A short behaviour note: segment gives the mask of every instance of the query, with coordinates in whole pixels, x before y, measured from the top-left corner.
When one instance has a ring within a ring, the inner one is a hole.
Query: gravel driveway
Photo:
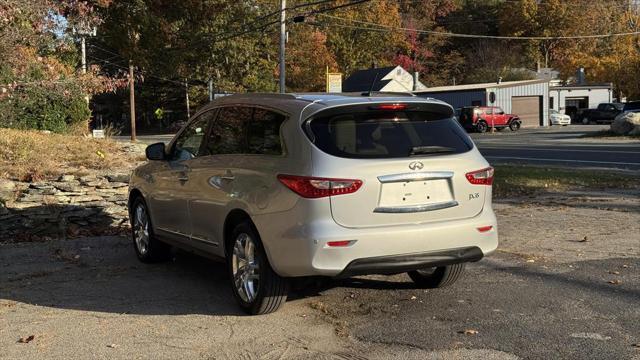
[[[496,203],[502,242],[500,251],[478,263],[469,265],[465,277],[453,287],[436,290],[416,289],[406,275],[361,277],[339,281],[323,281],[306,284],[293,292],[285,307],[275,314],[258,317],[243,316],[235,306],[222,265],[179,252],[173,262],[149,266],[137,262],[128,239],[120,237],[88,238],[54,242],[0,245],[0,359],[196,359],[386,359],[391,358],[414,359],[640,359],[640,208],[634,194],[579,194],[570,198],[518,199]]]

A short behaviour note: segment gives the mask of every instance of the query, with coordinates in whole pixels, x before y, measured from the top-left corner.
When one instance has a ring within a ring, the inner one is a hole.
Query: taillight
[[[370,107],[370,109],[375,110],[394,111],[407,109],[408,105],[406,104],[398,103],[395,103],[391,104],[382,104]]]
[[[468,180],[471,184],[478,185],[492,185],[494,176],[494,167],[489,167],[487,168],[467,173],[465,175]]]
[[[362,185],[362,180],[346,179],[323,178],[289,175],[285,175],[281,174],[277,176],[280,182],[299,195],[306,198],[319,198],[338,195],[348,194],[356,192]]]

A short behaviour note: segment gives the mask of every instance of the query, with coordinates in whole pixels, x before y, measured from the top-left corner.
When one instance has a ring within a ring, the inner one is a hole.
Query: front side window
[[[243,107],[238,106],[234,107],[226,107],[221,109],[217,118],[212,124],[209,138],[207,144],[208,153],[215,155],[228,154],[242,154],[246,146],[246,126],[251,118],[253,109],[249,107]]]
[[[170,158],[179,161],[191,159],[200,156],[206,155],[201,148],[205,135],[208,124],[213,116],[214,112],[212,111],[207,111],[190,122],[174,143]]]

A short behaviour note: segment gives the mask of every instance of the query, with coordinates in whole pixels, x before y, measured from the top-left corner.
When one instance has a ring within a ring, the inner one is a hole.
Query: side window
[[[280,134],[280,129],[281,125],[285,119],[283,115],[267,110],[255,108],[252,123],[247,127],[248,131],[248,147],[246,153],[250,154],[281,155],[283,151],[282,140]]]
[[[208,153],[213,155],[230,154],[242,154],[246,148],[246,127],[249,123],[252,117],[253,108],[247,107],[241,107],[227,107],[221,108],[218,117],[212,122],[210,134],[207,143],[207,149]]]
[[[503,109],[498,107],[496,108],[495,109],[496,114],[503,115],[504,113],[504,111],[502,110]]]
[[[201,147],[206,131],[207,126],[215,111],[209,111],[202,114],[188,124],[184,131],[180,135],[175,142],[171,154],[171,159],[180,161],[194,158],[199,156],[206,155],[201,153]]]
[[[492,115],[493,113],[493,109],[491,108],[487,108],[485,111],[486,114],[488,115]]]

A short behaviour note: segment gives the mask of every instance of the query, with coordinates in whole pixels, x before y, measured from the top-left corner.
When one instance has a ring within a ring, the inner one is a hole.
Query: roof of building
[[[395,66],[389,66],[391,67],[374,68],[356,71],[343,82],[342,87],[342,91],[349,92],[366,91],[370,89],[373,91],[379,91],[392,80],[381,80],[389,73],[397,67]]]
[[[495,82],[489,83],[469,84],[449,86],[434,87],[428,88],[422,91],[416,91],[416,93],[421,94],[426,94],[436,92],[447,92],[460,91],[481,90],[489,88],[502,88],[526,85],[534,84],[539,83],[547,83],[549,80],[541,80],[536,80],[508,81],[504,81],[500,83]]]
[[[570,85],[552,86],[551,85],[550,90],[573,90],[596,89],[612,89],[613,86],[612,83],[603,83],[605,84],[599,83],[601,84],[592,84],[576,85],[578,84]]]

